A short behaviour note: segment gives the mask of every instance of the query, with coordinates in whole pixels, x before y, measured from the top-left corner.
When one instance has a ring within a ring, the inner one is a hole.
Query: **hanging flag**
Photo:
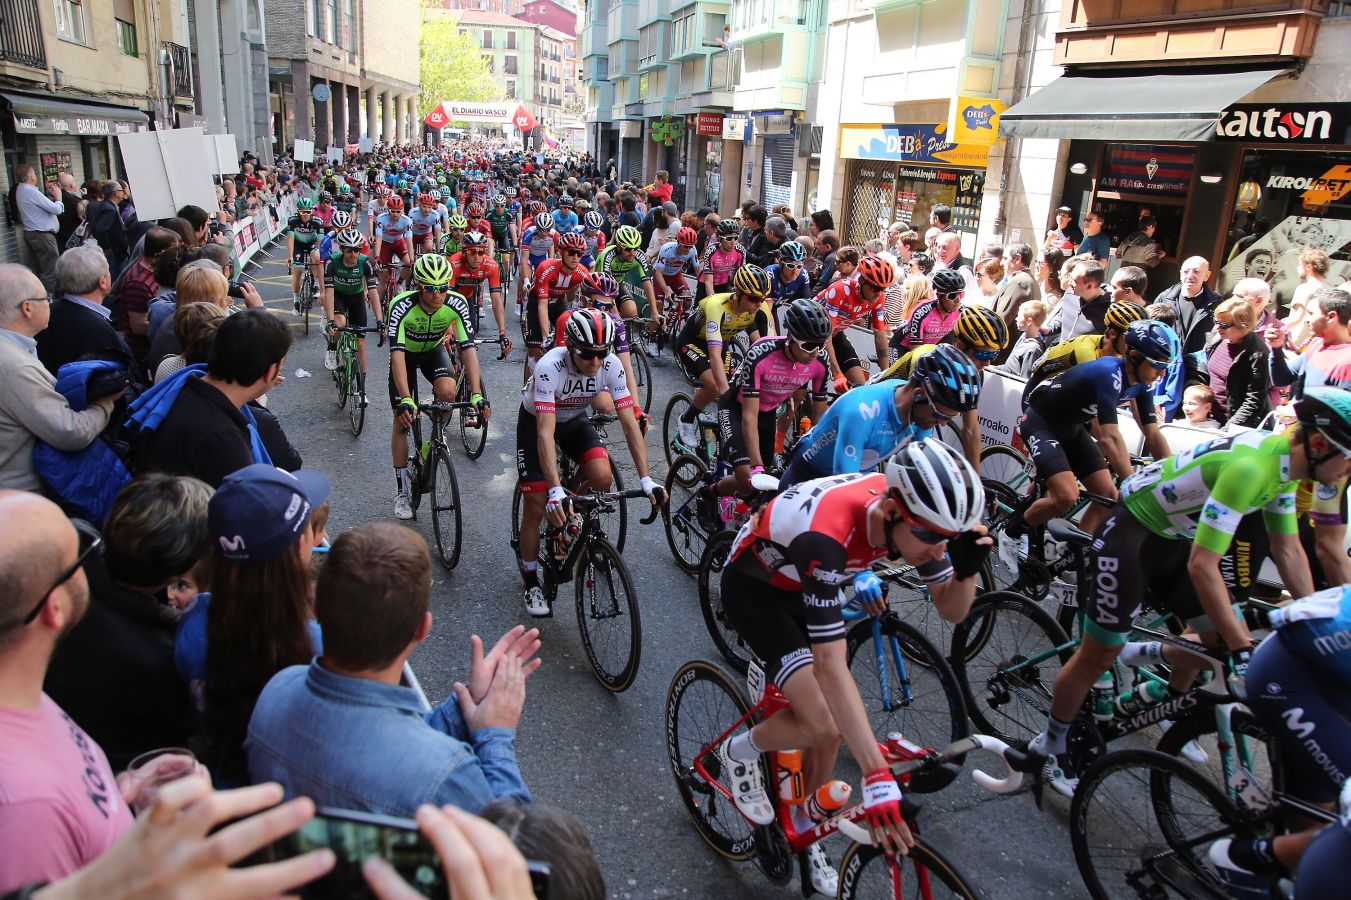
[[[535,119],[522,104],[518,108],[514,114],[512,121],[514,126],[521,132],[528,132],[534,129],[538,124]]]
[[[542,131],[544,144],[551,149],[558,149],[560,145],[558,141],[551,135],[547,128]]]
[[[440,129],[446,126],[450,120],[444,110],[443,105],[439,104],[424,118],[424,123],[431,128]]]

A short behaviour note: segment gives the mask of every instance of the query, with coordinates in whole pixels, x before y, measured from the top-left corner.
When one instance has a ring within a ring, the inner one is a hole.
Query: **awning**
[[[1238,71],[1176,70],[1137,74],[1079,73],[1061,76],[1002,114],[999,128],[1001,137],[1138,141],[1204,141],[1213,140],[1217,123],[1224,109],[1286,70],[1282,68]]]
[[[131,133],[148,129],[149,121],[146,112],[130,107],[76,102],[32,95],[5,92],[0,95],[8,106],[17,132],[23,133],[102,136]]]

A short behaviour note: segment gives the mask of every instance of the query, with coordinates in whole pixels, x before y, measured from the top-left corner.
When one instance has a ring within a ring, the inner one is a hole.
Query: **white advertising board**
[[[202,165],[202,160],[215,160],[214,142],[210,145],[200,127],[121,134],[117,136],[139,217],[144,220],[173,217],[184,205],[195,205],[212,213],[218,207],[213,180],[213,165]]]
[[[314,143],[311,141],[300,139],[295,140],[294,155],[294,159],[298,162],[314,162]]]
[[[209,135],[205,138],[210,144],[214,154],[216,174],[223,176],[236,174],[239,170],[239,158],[235,137],[229,133],[222,135]]]

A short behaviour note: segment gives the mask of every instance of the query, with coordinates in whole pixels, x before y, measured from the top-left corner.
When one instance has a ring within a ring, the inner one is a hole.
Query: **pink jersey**
[[[704,275],[711,275],[715,288],[726,285],[730,280],[733,274],[744,262],[744,256],[739,249],[724,252],[715,247],[712,252],[707,254],[705,262],[700,272],[701,280]]]

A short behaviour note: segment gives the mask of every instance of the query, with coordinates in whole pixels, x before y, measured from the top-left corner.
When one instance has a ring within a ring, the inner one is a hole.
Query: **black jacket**
[[[789,239],[786,238],[778,244],[771,243],[764,229],[761,229],[752,241],[747,256],[747,263],[766,268],[770,265],[776,263],[778,259],[778,248]]]
[[[1182,341],[1184,353],[1190,353],[1204,349],[1205,344],[1214,327],[1214,309],[1223,299],[1222,295],[1205,285],[1195,298],[1186,298],[1181,282],[1167,289],[1158,295],[1154,302],[1170,304],[1179,317],[1175,329]]]
[[[58,230],[57,234],[58,250],[64,250],[67,242],[80,223],[79,205],[82,201],[80,196],[72,192],[63,190],[62,194],[63,212],[58,215]]]
[[[1255,331],[1247,335],[1236,349],[1231,347],[1231,366],[1225,378],[1227,423],[1254,428],[1271,412],[1270,389],[1269,348],[1259,332]]]
[[[89,223],[91,234],[110,259],[120,261],[125,259],[130,253],[126,229],[117,206],[108,200],[100,200],[89,204],[86,210],[86,218]]]
[[[64,297],[52,301],[49,326],[36,337],[38,358],[54,376],[61,366],[71,361],[98,359],[125,363],[130,367],[139,385],[144,383],[141,367],[135,360],[128,345],[109,320],[95,311]]]
[[[134,457],[136,474],[153,471],[192,476],[218,488],[226,476],[253,463],[247,420],[223,393],[195,376],[185,383],[164,420],[155,431],[140,435],[135,442]]]

